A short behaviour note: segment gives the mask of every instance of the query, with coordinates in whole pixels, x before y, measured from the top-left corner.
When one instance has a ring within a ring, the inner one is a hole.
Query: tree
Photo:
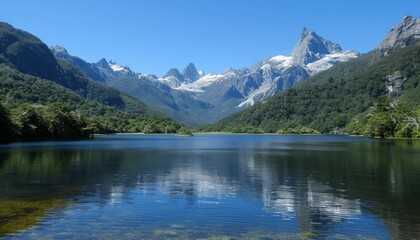
[[[0,102],[0,141],[8,140],[15,136],[14,132],[15,128],[10,118],[9,113]]]
[[[395,130],[397,123],[395,118],[392,114],[391,112],[387,111],[383,112],[379,112],[375,114],[369,119],[367,124],[366,135],[368,135],[372,137],[378,137],[382,138],[394,136]]]
[[[192,131],[190,129],[183,127],[181,127],[177,132],[178,135],[187,136],[193,136]]]

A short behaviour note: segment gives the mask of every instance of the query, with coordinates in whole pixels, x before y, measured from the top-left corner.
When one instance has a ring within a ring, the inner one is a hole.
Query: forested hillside
[[[354,123],[346,130],[350,133],[384,137],[385,136],[393,136],[405,126],[403,122],[409,119],[419,119],[418,111],[420,104],[420,89],[419,85],[420,77],[420,46],[416,44],[405,48],[397,49],[392,52],[387,52],[387,56],[381,57],[383,53],[374,51],[359,58],[338,65],[324,72],[293,88],[283,92],[245,111],[227,118],[216,124],[204,127],[203,131],[217,131],[240,132],[244,130],[271,132],[288,132],[287,130],[299,129],[303,127],[316,130],[322,133],[343,132],[345,128],[353,118],[380,105],[388,109],[404,108],[402,117],[388,116],[393,124],[386,134],[363,129],[362,126],[355,127]],[[412,131],[415,136],[418,131],[418,127]],[[375,112],[365,113],[371,116]],[[370,124],[379,124],[372,120]],[[362,131],[354,131],[359,127]],[[405,134],[410,137],[413,134]]]
[[[36,37],[26,32],[13,28],[10,24],[0,23],[0,98],[2,121],[0,140],[22,139],[79,138],[85,138],[94,133],[125,132],[136,132],[159,133],[168,132],[175,133],[181,128],[179,124],[150,109],[142,102],[113,88],[103,85],[92,80],[84,74],[75,66],[68,62],[56,59],[46,45]]]

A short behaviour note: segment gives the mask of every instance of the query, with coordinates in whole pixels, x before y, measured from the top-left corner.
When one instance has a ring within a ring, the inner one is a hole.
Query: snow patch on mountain
[[[327,55],[323,58],[319,60],[312,63],[310,63],[306,65],[306,69],[309,71],[310,75],[313,75],[326,70],[330,68],[334,65],[340,62],[344,62],[358,57],[360,55],[356,52],[347,50],[342,52],[329,54]]]
[[[110,68],[115,72],[117,72],[123,74],[129,74],[133,72],[128,67],[117,64],[114,60],[110,60],[108,63]]]
[[[165,84],[174,89],[175,89],[180,86],[182,85],[182,83],[179,79],[174,76],[167,76],[160,78],[157,80]]]
[[[240,103],[237,107],[242,108],[242,107],[251,106],[255,104],[257,100],[264,98],[265,94],[272,88],[272,86],[267,84],[262,86],[261,87],[254,91],[250,94],[248,96],[244,101]]]
[[[187,84],[183,84],[175,89],[179,90],[196,93],[200,93],[204,92],[204,89],[209,86],[215,83],[216,82],[223,80],[224,75],[222,74],[207,74],[199,79],[195,82]]]

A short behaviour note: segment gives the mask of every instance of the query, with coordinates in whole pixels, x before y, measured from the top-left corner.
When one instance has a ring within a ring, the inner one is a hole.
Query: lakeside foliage
[[[404,103],[393,103],[390,98],[385,97],[381,97],[376,100],[374,105],[365,112],[354,117],[346,127],[345,132],[355,135],[363,135],[373,137],[381,137],[379,138],[391,137],[420,138],[420,109],[413,111]]]
[[[80,113],[80,111],[72,111],[63,105],[56,103],[45,104],[47,105],[25,103],[13,106],[13,108],[7,109],[0,102],[0,133],[0,141],[15,140],[30,140],[53,139],[68,139],[89,138],[92,134],[121,133],[144,133],[148,134],[165,133],[180,133],[185,134],[190,133],[192,131],[169,119],[137,117],[129,119],[118,116],[95,116],[88,118]]]
[[[1,117],[6,121],[6,125],[1,127],[2,134],[0,140],[4,141],[14,139],[24,140],[49,139],[68,139],[87,138],[91,135],[92,131],[89,127],[84,117],[75,111],[70,111],[65,107],[59,104],[54,104],[44,105],[23,103],[25,104],[18,105],[11,109],[6,109],[0,105],[1,113]]]

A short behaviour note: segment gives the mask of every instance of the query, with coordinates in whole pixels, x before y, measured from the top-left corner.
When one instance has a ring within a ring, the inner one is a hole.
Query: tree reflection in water
[[[198,232],[219,227],[215,234],[240,235],[252,225],[259,227],[264,231],[277,231],[274,227],[285,226],[284,230],[290,230],[303,237],[332,236],[336,234],[360,236],[369,235],[373,229],[380,231],[386,229],[387,233],[375,233],[374,237],[391,237],[397,239],[420,239],[420,211],[416,206],[420,197],[420,161],[420,142],[411,140],[403,141],[341,142],[319,141],[302,143],[296,142],[279,142],[274,138],[261,145],[261,141],[249,142],[246,148],[230,145],[226,148],[197,147],[185,146],[181,148],[167,149],[112,147],[105,142],[103,146],[86,141],[83,148],[55,143],[29,147],[0,148],[0,200],[5,201],[24,201],[44,204],[36,218],[17,230],[38,224],[47,218],[50,224],[55,222],[54,216],[61,213],[61,219],[66,218],[66,211],[76,205],[95,204],[106,211],[112,206],[124,209],[132,209],[130,205],[145,206],[137,213],[152,222],[157,221],[185,223],[196,225]],[[8,215],[0,215],[1,223],[9,223],[25,216],[16,213],[23,209],[7,207]],[[137,221],[137,226],[146,223],[134,218],[129,221]],[[67,203],[66,208],[56,202]]]

